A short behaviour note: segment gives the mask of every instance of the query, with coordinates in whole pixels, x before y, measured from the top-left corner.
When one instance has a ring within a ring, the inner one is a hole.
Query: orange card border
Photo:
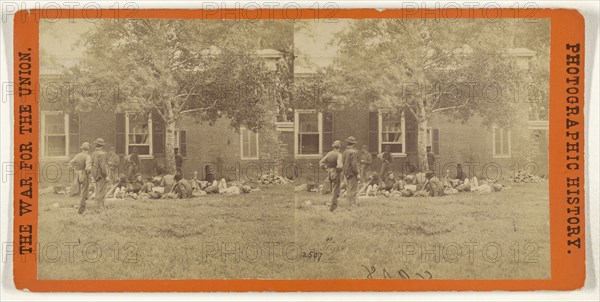
[[[14,271],[14,281],[17,289],[27,289],[31,291],[90,292],[193,292],[236,291],[392,291],[521,290],[570,290],[582,287],[585,279],[585,261],[584,166],[583,154],[584,146],[584,18],[577,10],[554,9],[472,9],[464,18],[486,18],[490,17],[511,18],[518,16],[529,18],[547,18],[551,19],[549,148],[550,194],[551,278],[546,280],[396,280],[388,279],[278,280],[61,280],[37,280],[37,264],[35,252],[25,256],[18,254],[20,242],[30,240],[35,243],[37,239],[38,207],[38,189],[35,183],[32,188],[32,197],[22,196],[22,184],[37,171],[20,166],[38,160],[39,120],[38,102],[35,96],[19,96],[18,87],[19,71],[28,65],[19,66],[19,53],[29,52],[31,56],[31,78],[33,83],[39,83],[39,30],[38,21],[40,17],[63,18],[98,17],[98,10],[40,10],[20,11],[15,15],[14,32],[14,66],[15,88],[14,111],[14,149],[15,159],[14,188]],[[440,11],[415,9],[411,10],[337,9],[313,10],[309,9],[271,10],[261,9],[254,14],[265,18],[282,19],[339,18],[440,18]],[[108,10],[101,10],[100,18],[122,18],[241,19],[250,18],[247,11],[231,9],[219,10],[186,10],[164,9],[132,10]],[[577,141],[581,150],[578,170],[567,169],[566,134],[567,118],[579,124],[570,129],[579,131],[580,135]],[[569,72],[575,72],[574,65],[567,65],[568,45],[580,44],[580,63],[577,70],[580,77],[577,91],[572,90],[567,93]],[[578,178],[581,184],[579,198],[580,213],[576,215],[567,213],[569,206],[576,206],[567,203],[567,178]],[[567,96],[578,97],[579,113],[567,117]],[[580,235],[568,237],[568,227],[580,227]],[[26,203],[31,203],[31,212],[20,215],[20,207]],[[576,238],[581,238],[581,246],[576,248],[568,243]],[[446,16],[458,16],[452,9],[446,11]],[[31,123],[24,122],[28,114],[32,116]],[[21,125],[26,129],[30,127],[31,131],[22,131]]]

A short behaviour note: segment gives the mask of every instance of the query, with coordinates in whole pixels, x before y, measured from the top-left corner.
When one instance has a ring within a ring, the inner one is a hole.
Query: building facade
[[[373,171],[379,170],[379,162],[376,156],[389,146],[393,157],[392,169],[401,174],[410,171],[409,166],[419,167],[417,155],[417,123],[410,113],[395,114],[365,105],[330,111],[311,109],[295,109],[288,122],[275,122],[271,127],[279,142],[280,152],[276,166],[271,157],[265,158],[266,153],[272,154],[273,145],[266,142],[267,134],[246,129],[233,130],[226,119],[220,119],[213,125],[195,123],[194,119],[184,119],[177,124],[176,147],[184,158],[184,175],[189,178],[196,171],[202,178],[208,165],[217,176],[232,179],[246,179],[275,170],[284,176],[317,182],[325,176],[318,168],[318,162],[325,153],[330,151],[333,140],[355,136],[360,147],[365,144],[373,155]],[[481,118],[475,116],[465,123],[453,121],[443,116],[438,116],[430,120],[427,131],[427,144],[436,157],[435,171],[442,176],[447,169],[454,175],[457,164],[462,164],[463,170],[471,176],[483,178],[507,178],[520,171],[541,175],[548,175],[548,122],[546,117],[531,114],[529,104],[523,102],[518,112],[517,123],[509,128],[483,127]],[[165,125],[157,114],[142,115],[137,112],[122,110],[115,112],[65,112],[51,102],[40,102],[40,174],[46,182],[67,182],[72,177],[67,168],[67,163],[79,150],[80,143],[93,141],[100,136],[123,158],[136,147],[141,161],[140,173],[151,176],[157,167],[165,163]],[[523,71],[527,72],[529,59],[535,54],[525,48],[512,51]],[[266,61],[279,59],[273,51],[264,51]],[[42,79],[51,80],[54,74],[42,72]],[[121,171],[126,171],[125,163],[122,159]]]

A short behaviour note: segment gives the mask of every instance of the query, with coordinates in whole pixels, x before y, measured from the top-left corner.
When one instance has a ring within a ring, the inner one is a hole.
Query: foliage
[[[68,71],[65,77],[87,88],[85,93],[76,94],[74,108],[78,110],[90,110],[97,107],[106,110],[128,109],[143,112],[154,112],[162,118],[167,126],[166,145],[167,158],[173,163],[174,124],[186,115],[192,116],[199,122],[214,123],[217,119],[225,117],[231,121],[231,126],[236,129],[242,126],[258,131],[264,124],[267,113],[274,110],[275,105],[267,92],[273,74],[256,51],[265,47],[284,48],[291,44],[290,27],[279,21],[266,21],[256,22],[233,20],[213,20],[122,19],[102,21],[82,42],[86,50],[80,64]],[[103,93],[93,93],[96,86]]]
[[[337,34],[333,42],[341,46],[330,74],[339,87],[339,100],[346,104],[369,104],[373,107],[389,109],[397,114],[403,111],[412,114],[419,124],[419,158],[425,160],[426,147],[423,133],[429,120],[435,115],[443,114],[457,121],[465,121],[477,114],[481,116],[484,125],[510,126],[514,122],[522,100],[516,98],[518,89],[529,79],[517,66],[516,60],[508,51],[514,44],[514,37],[532,30],[517,21],[498,20],[495,24],[484,19],[466,20],[452,23],[438,20],[372,19],[355,21],[347,29]],[[547,23],[538,26],[537,31],[548,31]],[[549,60],[546,55],[541,60]]]

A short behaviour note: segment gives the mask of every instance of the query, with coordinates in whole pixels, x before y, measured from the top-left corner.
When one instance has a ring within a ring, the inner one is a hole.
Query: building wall
[[[522,122],[511,128],[511,158],[494,158],[493,151],[492,130],[482,126],[482,119],[475,117],[464,123],[451,121],[442,115],[431,120],[429,126],[439,130],[440,155],[436,157],[436,170],[441,176],[447,168],[454,174],[456,163],[461,163],[466,173],[480,177],[510,177],[518,167],[525,168],[528,163],[535,162],[537,174],[547,174],[547,148],[547,131],[539,131],[529,130],[526,122]],[[185,119],[178,124],[176,128],[186,131],[187,149],[184,165],[184,174],[190,178],[196,170],[203,178],[206,165],[211,165],[216,177],[226,177],[230,179],[244,179],[268,172],[273,166],[264,160],[241,160],[240,133],[230,127],[228,119],[220,119],[213,125],[198,123],[191,119]],[[318,167],[319,156],[308,158],[294,158],[294,131],[280,132],[281,145],[285,150],[283,157],[283,165],[279,166],[279,173],[291,178],[301,178],[308,181],[319,182],[326,175]],[[350,108],[333,112],[333,140],[338,139],[344,141],[349,136],[353,136],[357,139],[359,148],[364,144],[369,145],[369,119],[369,111]],[[104,139],[108,146],[114,146],[116,139],[115,112],[80,112],[78,146],[85,141],[91,142],[100,137]],[[44,179],[51,182],[68,182],[71,176],[67,168],[68,158],[50,160],[42,158],[40,170]],[[416,133],[406,133],[407,155],[403,157],[395,157],[391,168],[398,173],[406,171],[408,162],[417,166],[416,147]],[[164,154],[155,154],[153,158],[141,158],[140,172],[144,175],[152,175],[157,164],[164,164]],[[380,170],[380,161],[376,158],[377,150],[370,150],[373,155],[372,171]],[[268,150],[264,143],[264,138],[259,132],[259,156]],[[407,119],[406,129],[417,127],[413,120]],[[330,144],[323,143],[323,154],[331,150]],[[122,159],[121,172],[126,174],[126,168]],[[50,105],[42,109],[53,110]],[[71,155],[77,153],[71,150]]]

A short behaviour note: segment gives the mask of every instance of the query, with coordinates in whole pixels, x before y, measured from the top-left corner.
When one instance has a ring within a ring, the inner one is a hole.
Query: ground
[[[107,201],[107,209],[97,211],[92,199],[89,212],[79,216],[76,210],[77,198],[49,193],[39,197],[39,279],[200,279],[253,278],[276,279],[355,278],[514,279],[548,279],[550,274],[548,183],[529,184],[513,184],[510,190],[488,194],[466,193],[445,197],[381,198],[361,199],[358,207],[348,208],[344,197],[337,212],[331,213],[325,204],[330,196],[307,192],[293,192],[293,185],[265,186],[259,191],[244,195],[200,197],[188,200],[137,200]]]

